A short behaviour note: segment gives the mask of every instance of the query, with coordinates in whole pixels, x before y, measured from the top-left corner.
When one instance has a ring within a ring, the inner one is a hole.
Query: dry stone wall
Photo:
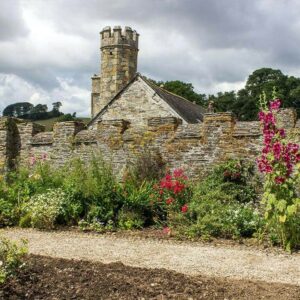
[[[183,167],[190,176],[195,178],[204,174],[216,164],[229,158],[241,158],[254,161],[262,146],[261,128],[259,122],[236,122],[231,113],[216,113],[214,114],[205,114],[203,123],[195,124],[183,124],[180,119],[173,117],[161,117],[149,118],[146,126],[136,126],[127,120],[104,120],[98,123],[94,130],[86,129],[82,123],[74,122],[65,122],[55,124],[53,132],[43,132],[41,126],[33,123],[7,118],[0,119],[0,159],[2,170],[5,171],[17,164],[26,164],[31,156],[40,157],[46,154],[49,160],[55,165],[60,166],[73,157],[78,157],[87,162],[95,154],[100,153],[104,159],[111,163],[116,174],[122,175],[128,164],[134,162],[140,153],[145,150],[159,153],[170,168]],[[280,111],[278,118],[295,138],[299,140],[300,124],[296,119],[296,113],[289,109]]]

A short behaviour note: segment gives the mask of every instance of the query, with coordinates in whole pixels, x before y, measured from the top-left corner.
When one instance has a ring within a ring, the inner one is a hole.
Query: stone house
[[[191,124],[203,122],[203,116],[205,109],[189,101],[182,97],[169,92],[162,88],[148,81],[147,79],[137,72],[138,42],[139,35],[129,27],[125,27],[124,32],[119,26],[115,26],[112,31],[110,27],[105,27],[101,32],[101,75],[94,75],[92,78],[92,86],[91,105],[93,118],[89,124],[89,128],[94,128],[99,121],[108,120],[126,119],[132,124],[141,126],[146,124],[148,119],[154,117],[175,117],[182,120],[183,124]]]

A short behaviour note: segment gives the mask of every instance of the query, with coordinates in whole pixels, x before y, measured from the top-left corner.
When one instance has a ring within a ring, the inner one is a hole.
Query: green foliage
[[[200,195],[205,195],[212,192],[218,191],[226,197],[228,194],[232,200],[240,203],[244,203],[253,202],[257,201],[257,196],[261,189],[261,185],[259,181],[256,177],[254,171],[254,165],[245,161],[235,160],[228,160],[228,161],[217,166],[214,169],[206,178],[197,188],[197,193]]]
[[[3,112],[3,116],[18,117],[19,117],[25,114],[29,113],[34,106],[31,103],[27,102],[20,102],[12,104],[11,104],[4,108]]]
[[[190,226],[186,230],[187,235],[192,237],[201,236],[207,237],[208,236],[229,238],[246,237],[250,237],[255,233],[256,233],[261,226],[262,220],[258,212],[252,204],[241,204],[235,201],[233,197],[229,194],[225,195],[219,190],[200,196],[196,193],[190,205],[190,210],[189,214],[191,222]]]
[[[145,223],[144,217],[142,213],[136,210],[132,210],[128,208],[123,208],[119,211],[118,216],[118,227],[122,229],[128,230],[135,229],[142,229]]]
[[[193,187],[181,169],[176,169],[161,178],[161,169],[162,165],[157,157],[147,159],[147,155],[138,158],[135,165],[131,166],[122,183],[118,182],[112,172],[111,166],[103,161],[102,156],[95,156],[88,164],[78,159],[70,161],[62,168],[56,169],[47,163],[46,159],[36,158],[31,169],[23,169],[8,176],[8,182],[1,181],[2,186],[0,190],[0,219],[3,225],[18,224],[23,227],[54,228],[60,224],[78,224],[82,230],[91,230],[101,232],[118,228],[128,230],[152,225],[169,226],[175,231],[190,237],[208,237],[212,236],[230,238],[250,237],[261,229],[263,221],[257,208],[257,199],[260,188],[259,183],[255,178],[252,165],[244,161],[230,160],[218,166],[197,185]],[[274,230],[273,235],[274,244],[278,239],[278,234]]]
[[[1,188],[0,193],[0,226],[18,224],[20,218],[22,214],[23,207],[33,195],[42,193],[51,188],[56,188],[60,186],[62,182],[61,175],[59,171],[53,169],[47,161],[43,159],[38,160],[34,157],[34,164],[31,169],[23,167],[17,171],[9,173],[6,181],[0,181]]]
[[[20,244],[15,243],[4,237],[0,237],[0,284],[4,283],[8,277],[14,275],[17,270],[22,267],[23,263],[23,259],[26,254],[27,254],[28,250],[27,245],[27,241],[23,240],[22,240]]]
[[[64,114],[60,116],[57,118],[57,122],[75,121],[79,121],[81,120],[76,117],[76,113],[70,114],[69,112],[68,114]]]
[[[206,238],[211,236],[216,237],[232,238],[243,237],[250,237],[260,229],[262,223],[262,219],[256,208],[255,202],[257,196],[255,190],[255,181],[253,178],[253,166],[245,162],[236,160],[231,160],[218,166],[201,182],[195,187],[192,199],[188,205],[189,209],[188,213],[185,215],[185,219],[181,218],[177,230],[183,234],[192,237],[199,237]]]
[[[83,231],[92,231],[100,233],[104,232],[111,228],[108,226],[111,226],[109,222],[106,226],[101,222],[96,219],[91,220],[93,221],[80,220],[78,223],[79,228]]]
[[[230,92],[220,93],[216,96],[210,96],[208,100],[214,100],[217,111],[231,111],[236,115],[239,120],[247,121],[248,120],[256,120],[259,109],[257,104],[261,94],[265,93],[267,99],[272,99],[274,90],[276,91],[276,97],[284,99],[283,106],[286,107],[295,107],[299,115],[300,111],[300,78],[296,78],[292,76],[285,75],[279,70],[268,68],[262,68],[257,70],[256,70],[248,77],[245,88],[241,89],[235,94],[235,92]]]
[[[25,204],[23,208],[24,217],[21,220],[21,224],[24,228],[24,226],[29,223],[32,227],[42,229],[53,229],[58,222],[59,219],[64,220],[68,219],[70,207],[66,204],[68,204],[67,194],[61,189],[57,188],[58,189],[48,189],[45,193],[41,194],[37,194],[31,197],[28,203]]]
[[[120,188],[120,194],[122,197],[122,203],[121,210],[118,215],[118,221],[120,225],[120,216],[123,220],[126,214],[124,213],[131,211],[135,219],[143,220],[143,224],[148,225],[153,223],[154,212],[153,207],[150,202],[151,197],[153,194],[153,181],[145,181],[140,184],[136,182],[130,181],[125,181]],[[129,219],[131,214],[127,213]]]
[[[120,205],[120,197],[118,191],[118,184],[115,177],[112,172],[111,166],[104,162],[102,158],[100,156],[94,157],[88,165],[84,164],[81,160],[74,160],[67,165],[66,168],[67,175],[64,180],[63,187],[73,200],[81,206],[78,207],[79,215],[87,218],[88,221],[92,221],[95,218],[104,223],[115,219],[117,211]]]
[[[279,128],[276,119],[278,110],[281,104],[281,100],[277,99],[270,101],[269,106],[266,100],[266,95],[260,99],[261,110],[259,115],[263,130],[264,145],[261,156],[257,159],[259,171],[265,175],[264,192],[262,199],[262,203],[265,209],[266,231],[272,234],[272,240],[277,240],[288,252],[295,248],[300,247],[300,199],[297,193],[297,186],[300,181],[300,146],[292,141],[283,128]]]

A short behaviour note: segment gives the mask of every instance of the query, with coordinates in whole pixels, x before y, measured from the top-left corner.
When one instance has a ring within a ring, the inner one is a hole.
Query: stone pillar
[[[232,152],[232,147],[235,147],[232,144],[232,137],[234,129],[235,123],[234,117],[232,113],[225,112],[223,113],[208,113],[204,115],[203,126],[202,128],[203,132],[203,143],[204,155],[203,160],[206,161],[208,169],[217,162],[222,161],[228,159]]]
[[[52,159],[56,165],[62,165],[68,161],[73,156],[74,144],[74,138],[77,133],[85,128],[85,124],[80,122],[72,121],[66,122],[59,122],[54,124],[53,133],[53,145],[51,157],[51,161]]]
[[[31,151],[32,144],[31,146],[32,137],[37,134],[45,131],[45,126],[38,124],[18,119],[17,125],[18,131],[18,137],[20,145],[20,154],[19,152],[20,161],[21,165],[25,165],[29,163],[29,159],[32,154]]]
[[[11,119],[6,117],[2,117],[4,118],[0,118],[0,176],[1,176],[7,172],[10,168],[12,163],[11,160],[11,155],[10,150],[11,152],[12,133],[11,129],[10,129],[12,125],[11,123]]]
[[[228,112],[223,112],[225,113],[208,113],[204,114],[203,125],[203,130],[204,138],[207,140],[213,140],[218,141],[217,138],[220,138],[221,135],[231,135],[235,124],[235,122],[233,114]]]

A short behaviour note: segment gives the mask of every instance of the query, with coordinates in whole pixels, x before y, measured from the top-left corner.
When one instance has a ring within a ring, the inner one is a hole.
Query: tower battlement
[[[101,64],[100,66],[101,74],[92,77],[92,91],[91,95],[92,113],[93,118],[106,104],[125,86],[126,86],[135,75],[137,70],[137,66],[138,44],[139,34],[127,26],[122,29],[119,25],[112,28],[107,25],[100,33]]]
[[[107,26],[100,32],[101,36],[101,49],[106,48],[113,47],[111,48],[120,47],[125,47],[134,48],[138,51],[138,43],[139,35],[136,31],[131,29],[131,27],[127,27],[126,25],[123,31],[121,26],[114,26],[112,30],[110,26]]]

